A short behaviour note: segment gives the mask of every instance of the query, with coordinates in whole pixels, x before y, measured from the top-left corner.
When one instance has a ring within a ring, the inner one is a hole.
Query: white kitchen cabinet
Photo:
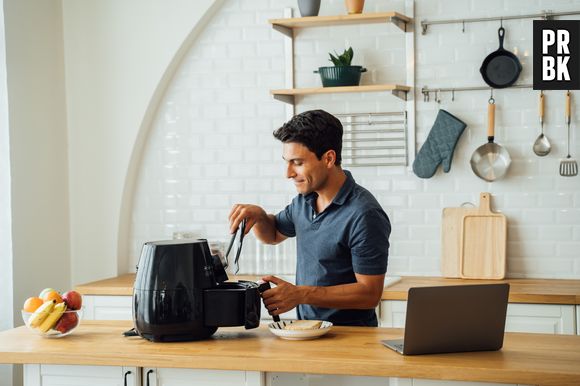
[[[98,295],[85,295],[83,298],[83,304],[84,310],[83,315],[83,319],[90,320],[132,320],[132,296],[120,296]]]
[[[271,372],[220,370],[157,368],[146,368],[103,366],[52,365],[26,364],[24,368],[24,386],[157,386],[305,386],[447,386],[485,386],[500,385],[493,383],[454,381],[446,381],[419,379],[360,376],[325,375],[315,374]],[[511,386],[524,386],[512,384]]]
[[[294,373],[268,372],[266,375],[266,381],[265,386],[326,386],[330,385],[335,386],[485,386],[500,385],[495,383],[456,381],[448,381],[421,379],[399,378],[374,377],[368,376],[349,376]],[[500,384],[504,386],[510,386],[510,384]],[[525,386],[519,385],[511,384],[511,386]]]
[[[508,307],[506,322],[506,331],[511,332],[525,332],[536,333],[559,334],[576,334],[576,319],[574,313],[575,309],[574,305],[536,304],[526,304],[510,303]]]
[[[580,306],[578,305],[575,306],[576,310],[576,334],[579,335],[580,335]]]
[[[411,385],[414,386],[489,386],[493,385],[512,386],[527,386],[521,384],[504,384],[481,382],[454,381],[433,380],[421,379],[413,379]],[[529,386],[533,385],[528,385]]]
[[[54,365],[24,364],[24,386],[61,386],[65,385],[100,386],[141,386],[141,369],[134,367],[104,366]]]
[[[381,301],[380,305],[379,320],[379,327],[404,328],[405,324],[406,308],[407,301],[400,301],[388,300],[386,301]]]
[[[506,332],[523,332],[557,334],[576,334],[576,327],[575,305],[537,304],[526,304],[510,303],[508,307],[506,321]],[[405,324],[406,308],[406,301],[385,300],[381,302],[380,317],[380,326],[385,327],[404,328]]]
[[[204,386],[264,386],[263,373],[254,371],[211,370],[187,369],[153,368],[143,368],[142,372],[143,386],[183,386],[187,385]]]

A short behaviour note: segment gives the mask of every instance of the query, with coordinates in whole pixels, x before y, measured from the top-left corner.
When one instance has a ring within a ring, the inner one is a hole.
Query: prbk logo
[[[533,89],[538,90],[580,90],[580,20],[534,20],[533,25]]]

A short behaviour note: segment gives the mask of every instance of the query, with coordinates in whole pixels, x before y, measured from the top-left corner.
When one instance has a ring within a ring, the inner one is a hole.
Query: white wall
[[[4,0],[4,10],[9,126],[10,182],[12,241],[12,269],[13,307],[13,321],[16,326],[23,324],[20,313],[21,306],[27,297],[36,295],[45,287],[53,287],[66,290],[70,287],[70,272],[66,136],[61,8],[59,0],[52,0],[40,2],[29,0]],[[20,366],[15,366],[14,384],[21,384]],[[5,243],[9,252],[10,240]],[[3,268],[11,266],[2,264]]]
[[[13,275],[12,252],[11,211],[11,198],[9,136],[8,103],[8,97],[6,79],[6,53],[3,5],[0,9],[0,264],[1,268],[0,273],[0,311],[0,331],[8,329],[14,326],[13,315]],[[12,365],[0,365],[0,384],[12,385]]]
[[[70,284],[69,267],[68,207],[66,139],[66,127],[64,97],[64,83],[61,11],[60,1],[55,0],[40,2],[29,0],[5,0],[4,5],[6,36],[7,76],[10,135],[12,226],[14,284],[15,324],[21,325],[20,306],[27,297],[35,295],[45,287],[61,287],[65,291]]]
[[[280,146],[270,133],[284,121],[284,105],[269,96],[269,88],[284,88],[283,36],[272,29],[266,19],[282,17],[283,7],[296,5],[294,1],[231,0],[226,3],[192,47],[168,88],[153,122],[137,184],[132,224],[132,241],[127,268],[131,269],[137,260],[140,247],[144,241],[171,238],[173,231],[192,231],[211,239],[227,239],[227,213],[234,202],[258,202],[271,211],[280,210],[295,193],[284,178]],[[430,180],[419,179],[411,171],[398,167],[352,168],[356,180],[374,193],[390,216],[393,224],[392,243],[389,271],[390,275],[440,275],[440,222],[442,208],[468,201],[477,203],[481,191],[493,193],[493,206],[508,217],[508,275],[514,277],[580,278],[580,178],[563,178],[558,175],[559,159],[564,155],[566,132],[563,123],[563,92],[547,92],[546,132],[554,146],[552,153],[543,159],[532,154],[532,144],[539,132],[537,117],[537,93],[530,89],[506,89],[495,92],[497,107],[497,142],[509,149],[513,162],[507,177],[491,184],[477,178],[470,169],[469,159],[473,151],[487,140],[485,132],[488,91],[457,93],[452,103],[450,95],[444,95],[441,106],[465,121],[468,126],[457,146],[451,172],[445,175],[441,170]],[[353,45],[355,51],[355,64],[363,64],[373,71],[363,77],[363,83],[404,80],[404,35],[391,24],[314,29],[299,31],[296,42],[297,86],[315,86],[320,83],[311,70],[327,63],[327,52]],[[463,34],[460,25],[432,26],[427,35],[416,34],[416,85],[434,87],[483,85],[478,69],[487,54],[497,49],[498,22],[468,24]],[[443,1],[417,0],[415,20],[537,13],[544,9],[555,11],[578,10],[570,1],[527,1],[490,0],[485,2],[456,0]],[[298,98],[298,111],[321,107],[335,113],[395,110],[401,108],[401,103],[387,94],[368,93]],[[516,52],[525,67],[519,82],[531,84],[532,19],[503,22],[507,30],[506,48]],[[288,266],[272,263],[279,250],[258,248],[250,245],[243,262],[255,261],[254,256],[264,254],[259,263],[247,263],[241,271],[287,272]],[[417,137],[420,146],[428,134],[438,109],[437,103],[424,101],[417,91]],[[404,1],[367,2],[366,11],[404,11]],[[343,1],[323,1],[321,15],[344,14]],[[573,111],[580,107],[580,93],[575,91]],[[580,142],[573,142],[573,154],[580,154]],[[577,131],[580,119],[578,114],[573,121],[573,132]]]
[[[195,1],[185,0],[160,1],[150,0],[109,0],[87,1],[63,0],[66,82],[69,133],[68,144],[69,157],[72,281],[76,284],[125,272],[126,257],[119,255],[118,248],[125,243],[123,212],[131,209],[132,191],[129,183],[129,192],[125,194],[125,183],[133,178],[133,164],[138,164],[140,146],[133,152],[143,121],[148,127],[147,114],[149,103],[154,104],[148,114],[153,114],[156,104],[155,91],[164,87],[163,77],[182,44],[213,2],[212,0]],[[122,269],[118,270],[118,257],[123,263]]]

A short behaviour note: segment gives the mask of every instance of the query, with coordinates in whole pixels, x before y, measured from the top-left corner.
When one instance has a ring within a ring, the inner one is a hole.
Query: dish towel
[[[443,163],[443,169],[445,173],[449,172],[454,150],[458,140],[465,128],[466,124],[445,110],[440,109],[432,128],[425,142],[419,151],[413,163],[413,170],[416,175],[421,178],[431,178],[435,173],[439,164]]]

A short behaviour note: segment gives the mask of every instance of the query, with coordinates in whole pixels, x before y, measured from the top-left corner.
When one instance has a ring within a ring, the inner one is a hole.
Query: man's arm
[[[379,304],[383,291],[385,274],[377,275],[369,275],[355,274],[357,282],[353,283],[325,287],[315,286],[297,286],[278,278],[274,276],[266,276],[261,279],[276,284],[275,288],[264,292],[263,296],[266,307],[274,316],[288,311],[300,304],[308,304],[314,306],[329,308],[346,309],[369,309],[374,308]]]
[[[253,228],[255,236],[262,242],[266,244],[277,244],[288,238],[276,229],[275,216],[271,214],[267,214],[262,208],[256,205],[244,204],[235,204],[232,209],[229,216],[230,226],[230,232],[233,233],[238,229],[240,222],[245,218],[247,222],[244,234],[246,234]]]

